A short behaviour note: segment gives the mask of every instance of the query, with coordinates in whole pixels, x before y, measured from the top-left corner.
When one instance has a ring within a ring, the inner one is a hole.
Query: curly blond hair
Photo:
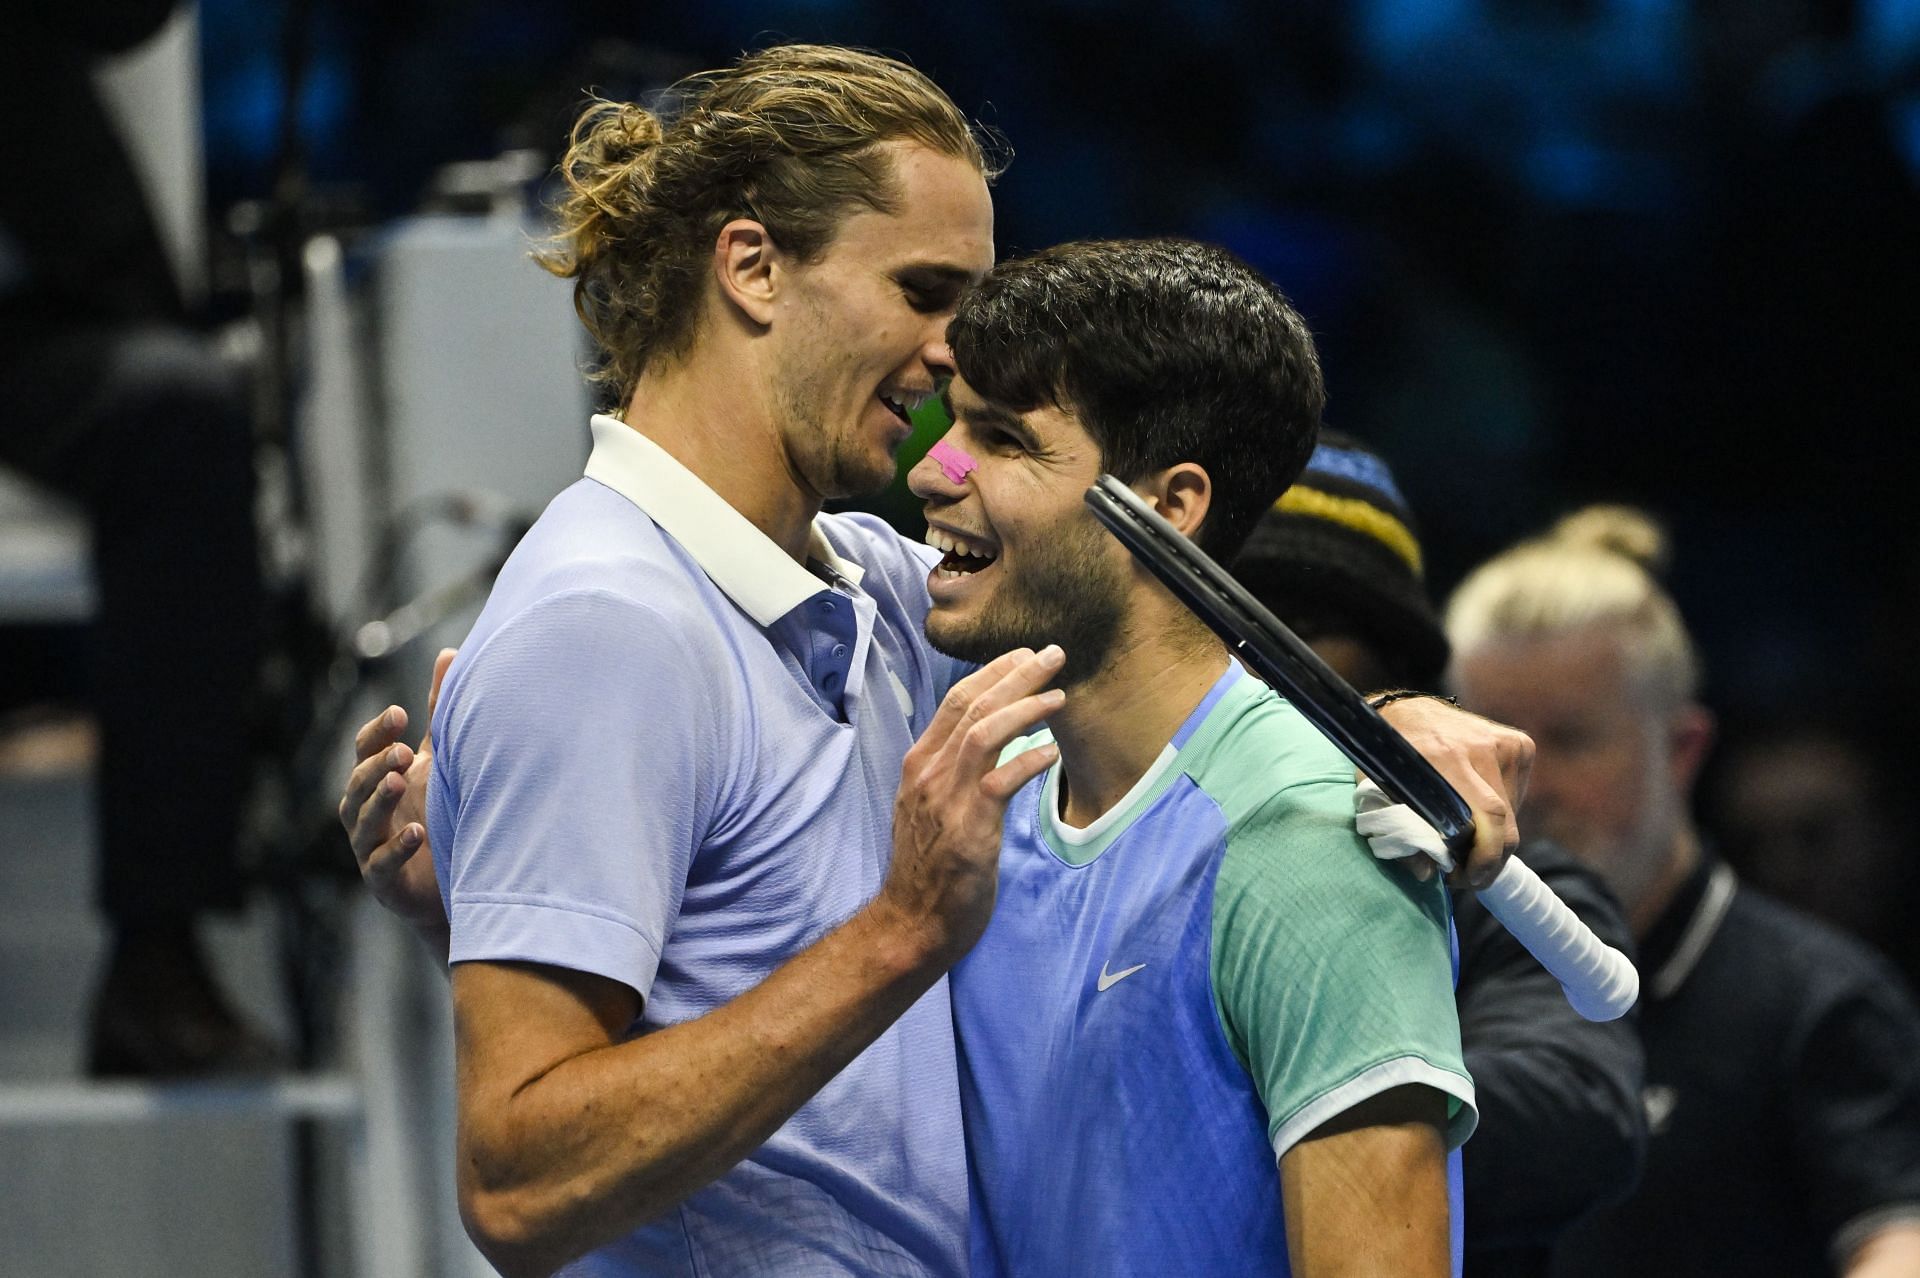
[[[864,50],[790,44],[748,53],[730,67],[693,74],[668,90],[659,113],[631,104],[595,99],[582,111],[559,171],[566,190],[556,206],[558,230],[535,260],[555,275],[574,280],[575,309],[603,352],[592,378],[626,401],[643,372],[656,361],[683,355],[694,338],[702,279],[720,227],[740,216],[760,221],[781,250],[804,262],[823,251],[852,205],[892,213],[900,196],[884,142],[907,140],[971,163],[990,182],[1005,167],[1005,144],[977,129],[925,75],[902,62]]]

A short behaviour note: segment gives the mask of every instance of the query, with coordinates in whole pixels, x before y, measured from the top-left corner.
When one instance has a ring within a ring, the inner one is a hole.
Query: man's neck
[[[1700,863],[1701,853],[1698,835],[1691,821],[1683,821],[1676,831],[1666,860],[1656,878],[1630,907],[1628,922],[1636,940],[1642,940],[1663,915]]]
[[[1108,661],[1096,676],[1069,690],[1067,703],[1048,721],[1061,752],[1063,819],[1070,825],[1084,828],[1116,805],[1143,776],[1227,668],[1227,650],[1209,635],[1194,634],[1188,627],[1153,624],[1127,627]]]
[[[669,367],[644,374],[621,413],[622,420],[666,451],[796,560],[804,565],[812,521],[821,508],[820,498],[807,490],[794,472],[777,425],[777,417],[757,379],[700,349]]]

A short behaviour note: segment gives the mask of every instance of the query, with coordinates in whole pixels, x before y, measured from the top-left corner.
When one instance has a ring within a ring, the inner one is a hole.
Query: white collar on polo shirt
[[[680,544],[718,586],[762,627],[767,627],[822,589],[824,583],[798,563],[684,465],[636,429],[611,416],[596,413],[591,421],[594,444],[584,475],[624,495]],[[852,583],[859,583],[864,568],[837,555],[816,522],[810,533],[808,555]]]

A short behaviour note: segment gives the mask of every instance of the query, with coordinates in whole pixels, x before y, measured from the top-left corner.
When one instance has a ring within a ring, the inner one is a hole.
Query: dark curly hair
[[[1262,514],[1299,475],[1315,445],[1326,394],[1314,344],[1305,322],[1279,289],[1225,249],[1180,239],[1073,242],[1000,264],[963,299],[947,332],[959,373],[977,394],[1019,413],[1047,405],[1075,413],[1101,447],[1103,468],[1127,483],[1183,461],[1202,465],[1213,483],[1211,506],[1195,540],[1223,563],[1236,552]]]

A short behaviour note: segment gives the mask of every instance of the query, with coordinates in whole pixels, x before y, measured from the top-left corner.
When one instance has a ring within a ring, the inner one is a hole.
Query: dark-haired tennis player
[[[1450,1272],[1448,1158],[1475,1118],[1452,997],[1446,889],[1375,861],[1354,828],[1354,769],[1301,715],[1257,679],[1090,515],[1082,496],[1103,471],[1115,474],[1216,557],[1228,558],[1312,451],[1324,394],[1305,324],[1274,287],[1225,252],[1183,240],[1067,244],[999,267],[962,302],[948,332],[958,369],[947,448],[911,473],[937,550],[926,629],[933,646],[970,662],[1049,641],[1065,648],[1064,701],[1043,731],[1008,750],[1054,745],[1059,759],[1015,794],[1006,814],[998,899],[985,935],[951,975],[972,1198],[972,1274],[1441,1275]]]

